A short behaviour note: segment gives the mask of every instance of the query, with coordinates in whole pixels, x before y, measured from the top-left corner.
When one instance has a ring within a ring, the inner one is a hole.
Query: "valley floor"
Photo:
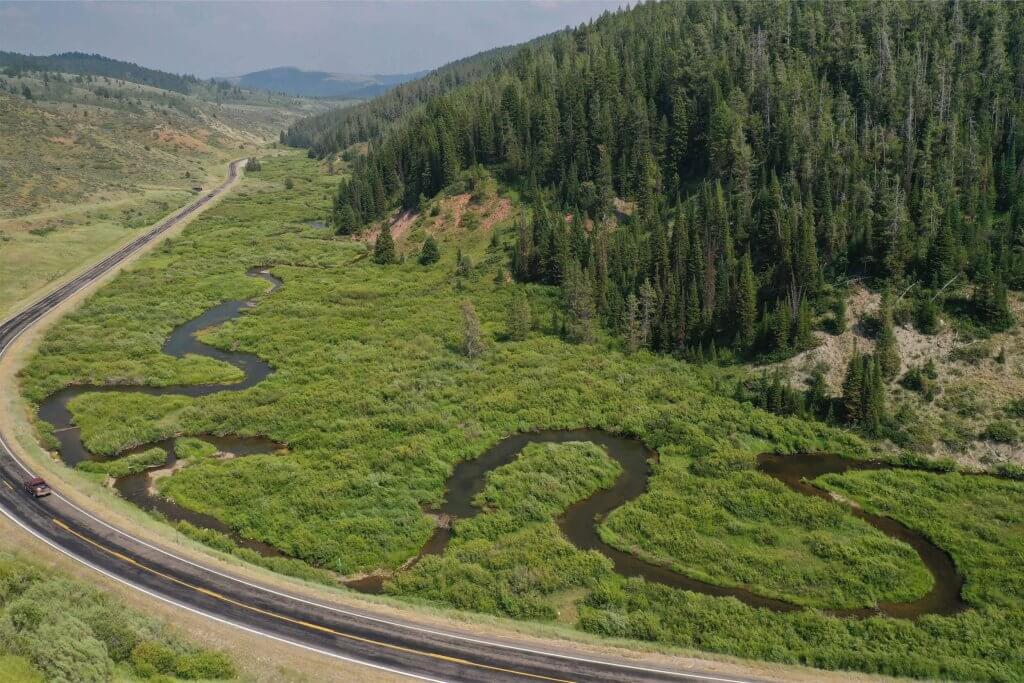
[[[567,345],[558,335],[555,293],[544,286],[525,286],[534,325],[524,341],[510,340],[505,322],[515,286],[505,275],[512,212],[503,207],[497,220],[414,225],[398,248],[408,256],[401,265],[376,266],[362,243],[333,237],[309,222],[323,217],[335,179],[320,175],[314,162],[292,156],[268,159],[235,194],[117,279],[51,330],[22,374],[23,395],[33,406],[69,383],[133,383],[159,386],[238,381],[239,369],[208,357],[168,357],[160,349],[171,330],[224,300],[258,298],[266,284],[244,275],[253,266],[267,266],[284,284],[234,321],[199,333],[212,346],[254,353],[274,367],[274,373],[248,390],[193,397],[110,392],[80,396],[70,406],[89,451],[109,458],[128,448],[170,437],[215,435],[262,436],[287,445],[287,452],[230,459],[201,457],[156,483],[161,492],[188,508],[217,517],[244,537],[266,542],[305,564],[341,577],[381,571],[386,593],[404,600],[553,624],[594,634],[784,663],[930,678],[1006,680],[1024,678],[1024,572],[1018,559],[1024,551],[1024,483],[990,477],[897,470],[830,475],[820,483],[867,509],[899,520],[950,553],[966,581],[963,596],[972,608],[954,616],[848,619],[829,616],[823,611],[914,599],[929,590],[931,578],[914,552],[849,514],[840,503],[801,496],[753,469],[758,452],[832,452],[859,459],[879,454],[875,445],[823,424],[772,415],[732,400],[720,372],[645,353],[624,356],[615,340],[601,337],[592,345]],[[572,546],[554,523],[565,508],[614,478],[599,450],[581,445],[546,455],[532,451],[493,472],[480,496],[481,514],[457,523],[447,551],[400,570],[431,536],[437,520],[425,512],[441,503],[452,468],[517,431],[587,427],[635,436],[660,454],[646,493],[603,519],[600,533],[610,544],[709,583],[742,587],[811,608],[782,613],[617,575],[604,555]],[[484,352],[475,359],[463,355],[463,301],[471,302],[481,321]],[[438,236],[442,259],[431,267],[416,264],[416,250],[428,231]],[[480,205],[507,207],[492,186]],[[464,275],[456,272],[459,251],[471,259]],[[45,422],[36,427],[52,447]]]

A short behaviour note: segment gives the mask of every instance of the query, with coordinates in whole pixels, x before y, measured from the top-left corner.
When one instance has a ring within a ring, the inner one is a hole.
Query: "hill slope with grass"
[[[198,188],[210,188],[225,177],[227,160],[249,155],[274,141],[280,130],[297,117],[324,109],[324,105],[308,100],[260,94],[189,81],[190,94],[111,77],[28,70],[36,61],[0,72],[0,230],[0,312],[191,200]],[[64,62],[45,62],[46,68],[59,68]]]

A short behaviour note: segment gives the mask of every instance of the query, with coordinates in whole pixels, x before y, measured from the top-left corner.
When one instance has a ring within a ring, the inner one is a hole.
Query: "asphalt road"
[[[541,649],[511,640],[483,639],[453,628],[440,630],[410,620],[384,619],[368,611],[332,606],[291,595],[197,563],[134,537],[75,505],[57,492],[37,501],[21,489],[21,482],[33,476],[30,467],[15,456],[12,435],[0,434],[0,511],[17,525],[64,555],[154,598],[226,624],[342,660],[422,680],[437,681],[679,681],[739,683],[746,680],[689,670],[674,672],[611,659],[597,659],[573,651],[571,644],[557,643]],[[104,275],[129,256],[156,242],[162,234],[227,190],[237,175],[241,160],[230,164],[228,178],[222,185],[197,200],[0,325],[0,357],[7,353],[16,339],[36,324],[47,312]]]

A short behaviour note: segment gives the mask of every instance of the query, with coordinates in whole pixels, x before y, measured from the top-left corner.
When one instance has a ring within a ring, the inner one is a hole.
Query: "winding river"
[[[513,435],[497,443],[478,458],[458,463],[446,484],[446,500],[436,512],[444,519],[466,519],[481,512],[471,501],[484,488],[487,473],[514,460],[526,445],[537,442],[554,443],[581,441],[596,443],[621,465],[622,472],[614,484],[569,507],[557,522],[567,539],[583,550],[596,550],[610,559],[617,573],[708,595],[733,597],[749,605],[779,611],[794,611],[804,608],[782,600],[759,595],[743,587],[718,586],[691,578],[666,567],[653,564],[603,543],[596,526],[610,512],[646,491],[651,463],[658,455],[638,440],[598,430],[578,429],[541,431]],[[74,385],[52,394],[39,406],[38,417],[53,425],[63,461],[71,467],[86,459],[98,459],[86,450],[67,404],[80,394],[100,392],[137,392],[153,395],[182,395],[197,397],[225,391],[242,391],[260,382],[272,373],[274,368],[254,354],[220,350],[198,340],[195,333],[231,320],[255,302],[251,300],[227,301],[174,329],[162,348],[163,352],[178,358],[191,354],[209,357],[234,365],[244,372],[243,380],[232,384],[207,384],[154,387],[134,385]],[[862,618],[881,614],[912,619],[927,614],[953,615],[967,608],[960,595],[964,583],[950,555],[930,542],[925,536],[892,519],[868,513],[852,505],[848,511],[890,537],[912,546],[934,578],[932,589],[919,599],[905,603],[883,603],[871,608],[827,611],[837,616]],[[167,462],[149,470],[118,479],[114,484],[122,496],[146,509],[157,511],[172,522],[182,520],[229,535],[236,543],[270,557],[282,552],[267,544],[244,538],[217,518],[191,511],[157,494],[151,482],[152,470],[173,468],[177,460],[172,438],[136,446],[118,457],[159,446],[168,452]],[[800,494],[831,500],[830,494],[811,483],[823,474],[891,468],[892,464],[853,460],[825,454],[763,455],[758,458],[758,470]],[[275,452],[285,446],[264,438],[208,435],[197,435],[230,456]],[[451,536],[450,524],[440,525],[408,567],[424,555],[444,553]],[[349,587],[365,592],[380,592],[384,578],[379,574],[346,582]],[[252,268],[246,273],[271,283],[267,296],[283,284],[264,268]]]

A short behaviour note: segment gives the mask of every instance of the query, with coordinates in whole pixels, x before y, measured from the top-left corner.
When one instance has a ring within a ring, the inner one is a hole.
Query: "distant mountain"
[[[278,67],[231,78],[221,79],[244,88],[279,92],[297,96],[342,98],[349,99],[369,99],[382,94],[399,84],[422,77],[426,72],[407,74],[381,75],[362,75],[346,74],[317,71],[307,71],[294,67]]]
[[[447,64],[420,78],[413,74],[410,81],[394,87],[386,95],[348,107],[336,108],[297,121],[283,134],[283,142],[291,146],[307,148],[315,156],[321,158],[339,151],[352,144],[379,137],[390,124],[421,104],[456,88],[483,79],[506,67],[513,56],[522,46],[497,47]],[[550,38],[541,37],[523,45],[539,45]]]

